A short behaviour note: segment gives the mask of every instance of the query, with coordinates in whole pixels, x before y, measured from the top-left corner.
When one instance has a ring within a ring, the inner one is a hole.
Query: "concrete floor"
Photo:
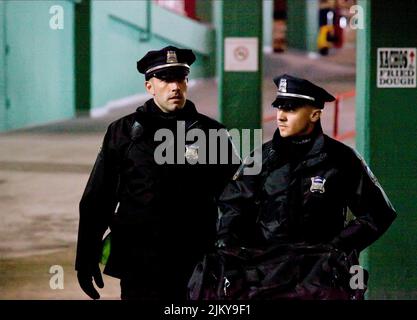
[[[0,233],[0,299],[87,299],[78,286],[74,269],[75,246],[78,223],[78,204],[96,156],[107,125],[113,120],[132,111],[146,99],[139,97],[125,107],[113,110],[104,117],[96,118],[81,117],[72,120],[0,134]],[[264,65],[263,101],[264,118],[273,116],[274,112],[270,105],[275,96],[276,88],[272,81],[273,77],[282,73],[288,73],[306,78],[321,85],[334,95],[355,89],[355,71],[354,56],[345,53],[341,58],[334,57],[310,58],[303,54],[293,52],[282,54],[269,54],[265,56]],[[201,112],[213,117],[217,117],[217,92],[215,79],[193,81],[189,90],[189,97]],[[354,130],[354,98],[345,100],[341,110],[340,133]],[[101,291],[104,299],[119,299],[119,280],[104,276],[105,288]],[[51,289],[49,283],[52,275],[49,271],[52,265],[61,265],[64,271],[64,289]],[[333,123],[333,105],[328,104],[323,115],[323,126],[326,133],[331,134]],[[275,129],[274,120],[264,123],[264,140],[269,140]],[[343,141],[350,145],[354,145],[354,139]]]

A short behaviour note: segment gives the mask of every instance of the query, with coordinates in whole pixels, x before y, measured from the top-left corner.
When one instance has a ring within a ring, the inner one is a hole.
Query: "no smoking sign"
[[[225,38],[225,53],[224,51],[225,60],[224,71],[235,71],[239,72],[250,71],[258,71],[258,38],[254,37],[243,37],[239,38],[233,37]]]
[[[245,61],[249,56],[249,51],[247,47],[243,46],[238,46],[240,47],[235,48],[234,52],[234,56],[237,61]]]

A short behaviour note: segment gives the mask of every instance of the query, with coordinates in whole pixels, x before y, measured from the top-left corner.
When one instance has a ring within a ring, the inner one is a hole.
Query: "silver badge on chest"
[[[192,163],[196,163],[198,160],[198,152],[199,146],[195,145],[186,145],[185,148],[186,146],[185,156],[188,162]]]
[[[324,185],[326,181],[326,179],[322,177],[318,176],[311,178],[311,184],[310,191],[314,193],[324,193],[325,191]]]

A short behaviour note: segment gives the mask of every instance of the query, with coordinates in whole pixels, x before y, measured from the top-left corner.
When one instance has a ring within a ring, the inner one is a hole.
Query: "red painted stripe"
[[[356,95],[356,90],[352,90],[350,91],[344,92],[336,95],[336,99],[341,99],[353,97]]]
[[[271,115],[263,117],[263,123],[269,122],[274,120],[276,119],[276,115]]]
[[[349,131],[345,133],[338,135],[335,137],[334,138],[339,141],[341,141],[353,138],[356,136],[356,131],[354,130],[350,131]]]

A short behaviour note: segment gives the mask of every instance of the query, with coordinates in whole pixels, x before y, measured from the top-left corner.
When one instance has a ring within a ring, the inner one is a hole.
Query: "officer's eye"
[[[169,83],[171,82],[175,82],[182,83],[186,82],[186,78],[166,78],[168,79],[164,79],[164,81]]]
[[[296,108],[292,106],[288,106],[288,105],[284,107],[283,110],[288,113],[291,113],[295,111],[296,109]]]
[[[283,109],[288,112],[294,112],[298,110],[303,104],[301,103],[296,102],[293,102],[285,104],[285,106],[283,106]]]

